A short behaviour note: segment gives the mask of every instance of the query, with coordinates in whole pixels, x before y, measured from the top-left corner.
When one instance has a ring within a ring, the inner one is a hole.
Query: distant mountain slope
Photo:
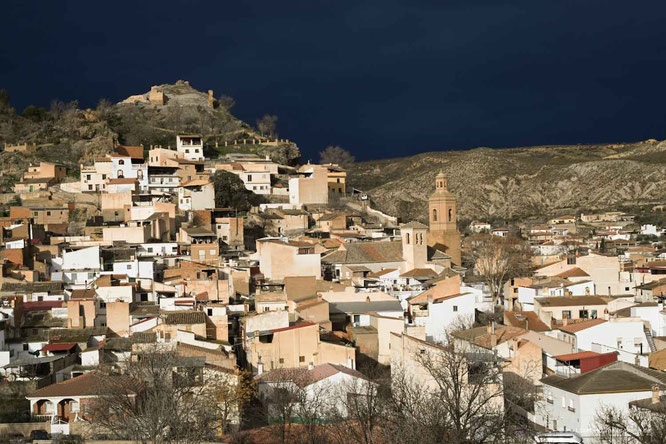
[[[460,218],[510,219],[521,217],[554,215],[567,210],[613,209],[624,206],[666,202],[666,142],[649,140],[635,143],[604,145],[548,146],[502,149],[479,148],[466,151],[448,151],[424,153],[412,157],[356,163],[349,172],[350,183],[368,193],[380,209],[393,215],[422,220],[427,218],[427,198],[434,190],[434,178],[440,169],[448,176],[450,190],[458,197]]]

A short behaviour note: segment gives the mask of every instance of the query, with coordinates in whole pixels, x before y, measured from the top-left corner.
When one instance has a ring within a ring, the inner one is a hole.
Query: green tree
[[[48,112],[45,108],[41,107],[37,107],[33,105],[28,105],[23,111],[21,115],[25,118],[30,120],[34,122],[41,122],[45,120],[48,116]]]
[[[212,179],[215,191],[215,203],[218,208],[233,208],[240,211],[248,211],[252,206],[256,206],[266,201],[262,196],[253,193],[245,188],[243,181],[239,177],[232,173],[225,171],[218,171],[213,175]]]

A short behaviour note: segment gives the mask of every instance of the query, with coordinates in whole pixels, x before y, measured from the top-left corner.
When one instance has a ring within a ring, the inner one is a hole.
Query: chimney
[[[208,107],[213,108],[214,103],[213,90],[208,90]]]
[[[562,323],[563,321],[563,326],[567,326],[568,324],[568,318],[563,318]]]
[[[495,348],[497,345],[497,336],[493,331],[490,336],[490,344],[491,348]]]
[[[313,370],[314,366],[312,362],[309,362],[308,366],[308,370]]]
[[[656,404],[660,402],[660,387],[656,384],[652,386],[652,404]]]
[[[263,372],[263,365],[260,361],[257,365],[257,375],[261,375]]]

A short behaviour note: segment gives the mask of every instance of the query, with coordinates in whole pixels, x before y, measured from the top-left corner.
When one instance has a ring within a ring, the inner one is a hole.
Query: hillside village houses
[[[499,389],[517,378],[529,382],[538,399],[520,407],[525,419],[547,431],[572,431],[592,440],[595,411],[603,400],[624,411],[664,392],[666,336],[666,255],[657,239],[664,231],[656,225],[634,223],[632,215],[618,212],[578,215],[570,212],[528,224],[500,225],[480,220],[462,226],[455,191],[442,171],[434,177],[422,222],[385,214],[353,195],[345,170],[336,164],[283,165],[264,155],[233,153],[217,159],[206,158],[208,142],[201,134],[176,135],[175,146],[119,146],[81,166],[78,180],[71,182],[63,166],[46,162],[30,166],[13,189],[22,199],[13,201],[0,223],[2,274],[0,281],[0,375],[4,384],[27,387],[21,399],[36,428],[79,434],[85,424],[96,422],[85,406],[98,394],[90,386],[109,365],[119,372],[152,346],[178,354],[192,373],[217,371],[238,385],[245,371],[256,383],[259,399],[273,412],[284,380],[311,398],[323,387],[338,395],[328,401],[344,415],[349,383],[373,390],[369,368],[386,368],[395,384],[402,372],[436,390],[420,355],[464,354],[465,367],[478,369],[477,357],[496,373],[486,385]],[[496,301],[478,266],[478,247],[492,241],[502,246],[521,241],[530,250],[529,267],[505,277]],[[248,210],[217,207],[215,174],[228,174],[264,201]],[[499,390],[491,402],[497,415],[513,407],[514,397]],[[464,390],[472,390],[479,380],[468,376]],[[240,424],[240,408],[233,423]]]

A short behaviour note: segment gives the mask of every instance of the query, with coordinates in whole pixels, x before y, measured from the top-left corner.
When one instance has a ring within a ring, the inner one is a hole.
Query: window
[[[106,307],[106,302],[102,301],[100,303],[100,309],[105,309]]]
[[[118,172],[118,178],[124,178],[124,171],[120,170]]]
[[[122,159],[120,159],[118,163],[120,165],[124,165],[124,160]]]
[[[252,175],[248,174],[247,179],[250,183],[252,180]]]
[[[46,214],[47,216],[51,216],[51,212],[49,211],[47,211]]]
[[[127,270],[131,270],[132,266],[133,265],[129,264],[127,266]]]
[[[573,399],[569,400],[569,403],[568,410],[572,412],[575,412],[575,409],[573,400],[571,400]]]
[[[451,222],[452,220],[453,213],[451,208],[450,210],[449,208],[448,213],[448,221]]]
[[[279,358],[279,362],[280,364],[284,364],[284,358]]]
[[[26,343],[24,343],[23,346],[23,350],[25,351],[29,350],[29,345]]]
[[[88,185],[88,189],[91,190],[93,190],[93,185]]]
[[[305,362],[305,356],[299,356],[299,362],[301,363]]]
[[[91,175],[89,174],[87,174],[86,177],[87,180],[91,180]]]
[[[453,312],[457,312],[458,311],[458,307],[459,306],[455,305],[453,307]]]
[[[562,408],[565,408],[566,406],[566,401],[565,397],[562,397]]]
[[[107,176],[106,174],[102,174],[102,180],[105,180]]]
[[[590,310],[590,318],[593,319],[597,319],[597,310]]]
[[[579,310],[579,318],[583,319],[587,319],[589,317],[588,312],[587,310]]]
[[[562,318],[565,319],[571,319],[571,311],[569,310],[565,310],[563,311],[562,312]]]
[[[191,150],[187,149],[185,151],[188,155],[190,151]]]
[[[213,314],[213,310],[212,308],[208,308],[207,310],[207,314],[208,316],[212,316]]]
[[[410,234],[408,233],[406,233],[406,244],[410,244]]]
[[[210,255],[214,255],[216,254],[216,250],[212,249],[210,250],[209,251]]]
[[[437,210],[435,209],[433,209],[433,221],[437,221]]]
[[[618,350],[619,349],[623,348],[622,347],[622,338],[617,338],[616,340]]]

